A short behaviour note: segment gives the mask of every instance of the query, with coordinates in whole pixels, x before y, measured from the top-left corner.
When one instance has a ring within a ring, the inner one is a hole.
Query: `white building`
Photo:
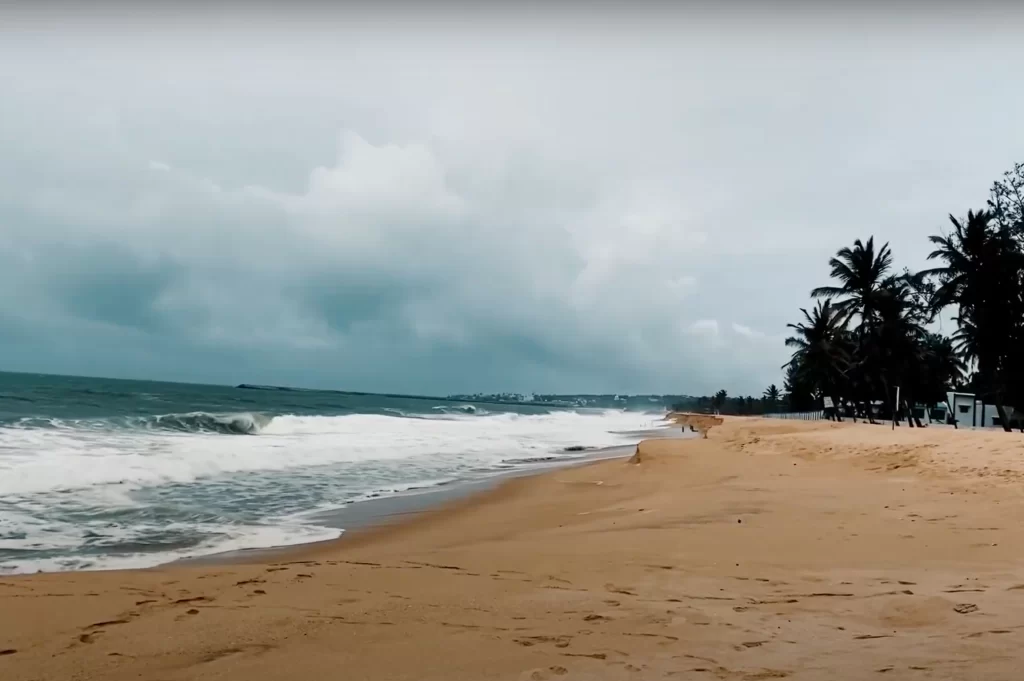
[[[994,405],[985,404],[972,393],[952,392],[947,392],[947,400],[958,427],[990,427],[1001,428],[998,410]],[[1008,417],[1013,418],[1013,411],[1007,406]]]

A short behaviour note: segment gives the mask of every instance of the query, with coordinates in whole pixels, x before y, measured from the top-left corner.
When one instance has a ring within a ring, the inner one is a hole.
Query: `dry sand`
[[[217,679],[474,680],[485,679],[1018,679],[1024,632],[1024,441],[1022,435],[845,424],[728,419],[705,439],[644,442],[640,464],[617,460],[511,481],[493,492],[426,514],[410,522],[276,557],[273,564],[180,566],[153,570],[7,577],[0,583],[0,680],[34,679]]]

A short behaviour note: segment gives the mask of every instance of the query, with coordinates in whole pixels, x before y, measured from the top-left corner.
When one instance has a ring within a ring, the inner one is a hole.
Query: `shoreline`
[[[171,566],[193,566],[227,564],[242,564],[287,557],[353,540],[381,528],[410,521],[423,514],[441,510],[448,506],[490,492],[515,479],[547,474],[560,469],[571,468],[632,456],[640,442],[650,439],[690,439],[696,437],[697,433],[675,431],[678,426],[673,424],[663,427],[630,432],[626,435],[639,437],[636,443],[594,449],[579,457],[558,459],[556,454],[551,460],[498,472],[478,478],[455,480],[444,484],[411,489],[393,494],[353,502],[340,509],[320,512],[310,516],[310,520],[321,519],[315,525],[339,530],[341,534],[336,537],[312,542],[232,550],[172,560],[145,568],[120,568],[125,569],[159,569]]]
[[[331,541],[239,563],[168,565],[152,569],[7,576],[0,582],[0,675],[6,681],[70,678],[103,681],[218,679],[228,681],[347,677],[388,681],[474,679],[497,681],[595,681],[607,679],[868,680],[889,672],[894,679],[1014,679],[1024,632],[1024,566],[1018,552],[1024,541],[1024,439],[1001,432],[871,428],[863,424],[728,418],[707,437],[644,439],[637,458],[615,458],[513,478],[487,490]]]

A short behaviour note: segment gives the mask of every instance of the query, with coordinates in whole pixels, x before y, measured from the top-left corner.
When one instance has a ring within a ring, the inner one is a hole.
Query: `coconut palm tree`
[[[1023,363],[1018,349],[1022,338],[1022,271],[1024,267],[1024,257],[1009,228],[995,223],[991,212],[983,210],[977,212],[969,211],[965,222],[949,216],[953,232],[928,237],[936,248],[927,258],[941,262],[942,266],[922,272],[919,276],[933,280],[936,285],[931,301],[935,311],[954,304],[958,309],[958,331],[954,337],[955,345],[967,360],[975,363],[983,397],[993,397],[1005,430],[1010,430],[1003,400],[1009,386],[1018,384]]]
[[[830,277],[838,282],[840,286],[825,286],[814,289],[811,295],[816,298],[829,298],[835,300],[833,308],[844,317],[844,322],[854,315],[860,316],[862,320],[871,318],[875,311],[880,288],[891,270],[893,259],[888,243],[881,246],[876,253],[873,236],[864,243],[859,239],[855,240],[853,246],[841,248],[829,262],[831,269]]]
[[[781,392],[775,384],[771,384],[763,393],[763,399],[766,404],[767,410],[771,413],[776,412],[776,407],[781,397]]]
[[[820,302],[810,311],[800,308],[805,320],[799,323],[786,325],[796,333],[785,340],[786,346],[794,349],[791,360],[784,366],[796,368],[792,379],[807,386],[818,396],[827,394],[837,397],[847,383],[847,372],[850,367],[851,345],[845,326],[846,315],[831,304],[831,298]]]
[[[813,406],[813,387],[809,382],[800,367],[799,359],[795,357],[784,367],[785,371],[784,378],[784,391],[786,403],[789,409],[793,411],[803,411],[810,410]]]
[[[953,339],[934,333],[928,333],[923,340],[922,349],[922,371],[918,380],[919,397],[931,404],[946,402],[946,392],[964,382],[967,371],[967,367]]]
[[[857,365],[855,374],[869,395],[883,397],[882,403],[887,406],[895,403],[896,387],[900,387],[900,404],[895,405],[897,412],[902,412],[904,402],[908,407],[915,404],[924,352],[924,342],[928,334],[924,326],[930,321],[930,309],[917,298],[912,276],[907,275],[887,277],[879,286],[875,296],[873,314],[861,323],[857,351]]]

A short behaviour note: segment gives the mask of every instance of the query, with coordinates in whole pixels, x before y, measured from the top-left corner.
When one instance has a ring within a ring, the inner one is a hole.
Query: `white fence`
[[[799,412],[776,413],[764,414],[764,417],[769,418],[783,419],[802,420],[822,420],[824,417],[824,410],[817,410],[819,411]]]

